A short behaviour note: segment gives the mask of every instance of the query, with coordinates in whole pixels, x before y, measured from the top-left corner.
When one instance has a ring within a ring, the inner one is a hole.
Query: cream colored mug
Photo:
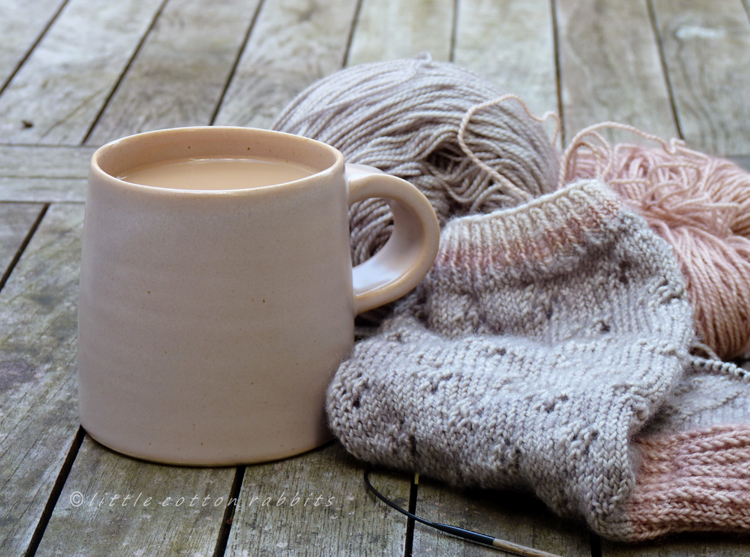
[[[353,345],[354,315],[397,299],[416,286],[432,266],[439,240],[439,226],[430,203],[409,183],[367,167],[345,165],[341,152],[320,142],[278,132],[232,127],[197,127],[143,133],[103,145],[92,157],[85,213],[80,283],[78,375],[79,413],[82,426],[96,440],[117,451],[147,460],[184,465],[230,465],[279,459],[309,450],[330,439],[324,412],[324,393],[332,375]],[[373,197],[386,199],[394,213],[395,229],[386,246],[371,259],[351,269],[347,211],[351,203]],[[282,183],[229,178],[229,183],[218,180],[224,162],[278,165],[303,176],[280,174]],[[211,162],[221,168],[197,168],[177,167]],[[142,171],[156,182],[139,181]]]

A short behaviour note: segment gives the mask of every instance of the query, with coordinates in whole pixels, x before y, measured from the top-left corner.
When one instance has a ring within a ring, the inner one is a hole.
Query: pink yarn
[[[561,182],[565,183],[580,178],[599,178],[606,182],[649,222],[656,232],[672,245],[686,280],[688,294],[695,310],[696,327],[703,341],[722,358],[729,359],[743,355],[750,344],[750,174],[729,161],[688,149],[681,140],[666,141],[626,125],[606,122],[585,129],[575,136],[564,153],[561,168]],[[661,144],[653,148],[628,144],[609,145],[598,131],[603,128],[614,128],[628,130]]]

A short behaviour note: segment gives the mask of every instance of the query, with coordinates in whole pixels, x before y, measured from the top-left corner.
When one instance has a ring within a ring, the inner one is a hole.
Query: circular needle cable
[[[558,555],[520,545],[473,531],[450,525],[440,523],[436,523],[416,515],[400,507],[380,493],[371,483],[369,476],[372,471],[371,467],[364,470],[364,480],[367,487],[375,496],[392,508],[416,521],[446,533],[490,547],[523,557],[561,557]],[[418,483],[418,473],[415,477],[415,483]]]

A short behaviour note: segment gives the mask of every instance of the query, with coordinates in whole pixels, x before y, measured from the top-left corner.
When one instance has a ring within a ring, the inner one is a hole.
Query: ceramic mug
[[[308,451],[330,439],[324,412],[325,390],[332,376],[353,345],[354,315],[400,298],[419,283],[433,263],[439,240],[439,225],[429,201],[411,184],[368,167],[345,165],[342,154],[331,146],[299,136],[249,128],[197,127],[148,132],[119,140],[99,148],[92,157],[85,213],[80,282],[78,376],[79,413],[82,426],[96,440],[117,451],[151,461],[189,465],[231,465],[272,460]],[[214,190],[138,185],[120,178],[134,168],[187,159],[247,158],[266,157],[311,168],[309,176],[269,186]],[[394,213],[395,229],[386,246],[367,262],[351,268],[347,211],[351,203],[373,197],[386,199]]]

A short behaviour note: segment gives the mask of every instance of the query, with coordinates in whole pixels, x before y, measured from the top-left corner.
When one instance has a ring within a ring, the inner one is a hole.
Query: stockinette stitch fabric
[[[736,423],[747,423],[747,383],[735,367],[689,356],[693,333],[692,312],[677,263],[669,246],[654,234],[643,219],[624,208],[619,198],[598,180],[578,182],[514,208],[453,219],[443,228],[437,261],[421,285],[400,304],[374,337],[358,343],[336,373],[327,393],[329,425],[350,453],[373,464],[413,471],[459,486],[530,489],[560,515],[583,518],[595,531],[608,538],[624,540],[648,539],[673,530],[749,529],[747,472],[750,461],[750,429]],[[689,411],[700,382],[711,377],[721,393],[703,410]],[[734,407],[720,395],[732,391]],[[717,413],[730,425],[715,425]],[[702,461],[684,466],[696,454]]]

